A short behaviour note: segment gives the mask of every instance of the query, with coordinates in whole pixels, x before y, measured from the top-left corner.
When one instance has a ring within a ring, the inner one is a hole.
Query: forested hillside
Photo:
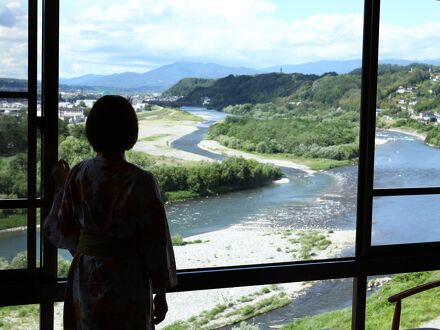
[[[202,104],[205,98],[210,98],[209,105],[216,108],[222,108],[229,105],[248,103],[256,104],[269,102],[279,97],[286,97],[290,95],[304,84],[308,82],[311,83],[319,77],[314,75],[292,74],[271,73],[252,76],[246,75],[234,76],[232,75],[216,80],[208,86],[200,86],[194,83],[192,87],[184,86],[185,94],[178,94],[184,96],[182,102],[189,102],[198,105]],[[183,80],[171,88],[175,90],[188,83],[188,81]]]
[[[169,89],[161,94],[164,96],[188,96],[194,89],[210,87],[217,82],[213,79],[191,78],[184,78],[174,85]]]
[[[361,79],[361,70],[357,69],[347,74],[328,73],[320,76],[312,75],[275,73],[250,76],[230,76],[213,81],[204,86],[189,80],[179,82],[169,92],[176,90],[184,91],[182,101],[196,105],[203,105],[209,102],[208,106],[239,116],[230,118],[211,127],[209,133],[209,138],[214,139],[226,146],[247,151],[270,154],[280,154],[309,159],[323,159],[339,161],[355,161],[358,156],[358,140]],[[440,145],[440,131],[432,120],[427,121],[421,118],[428,112],[433,119],[440,110],[440,67],[423,64],[402,65],[379,65],[378,78],[377,106],[380,110],[377,120],[377,127],[406,127],[427,133],[427,142]],[[331,166],[339,164],[333,162]]]

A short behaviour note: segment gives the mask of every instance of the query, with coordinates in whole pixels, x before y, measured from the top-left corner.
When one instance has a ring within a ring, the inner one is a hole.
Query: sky
[[[61,1],[60,16],[60,76],[67,78],[87,74],[110,74],[128,71],[145,72],[163,65],[181,61],[208,62],[226,65],[259,68],[326,60],[361,59],[363,15],[363,1],[356,0],[127,0]],[[430,0],[382,0],[380,36],[380,58],[406,59],[415,60],[440,58],[440,1]],[[22,78],[26,77],[27,43],[27,9],[25,0],[0,0],[0,76]]]

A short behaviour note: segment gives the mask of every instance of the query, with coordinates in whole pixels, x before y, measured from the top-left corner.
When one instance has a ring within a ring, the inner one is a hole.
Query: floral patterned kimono
[[[165,212],[156,181],[152,174],[122,160],[108,160],[100,155],[92,159],[81,162],[71,170],[62,191],[57,193],[52,209],[44,225],[46,236],[56,247],[69,249],[74,257],[69,272],[64,307],[64,329],[155,329],[152,320],[152,296],[156,288],[176,286],[175,261]]]

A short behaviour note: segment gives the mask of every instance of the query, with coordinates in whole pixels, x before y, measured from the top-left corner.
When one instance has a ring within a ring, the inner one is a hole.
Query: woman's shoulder
[[[156,178],[152,172],[148,171],[130,163],[128,163],[131,168],[134,174],[134,181],[136,182],[134,186],[135,187],[134,191],[136,191],[138,195],[142,195],[142,199],[148,198],[152,198],[162,200],[158,183]]]
[[[155,185],[156,183],[156,179],[153,173],[142,168],[134,164],[127,162],[127,164],[130,168],[130,169],[134,174],[138,180],[139,180],[150,183],[150,184]]]

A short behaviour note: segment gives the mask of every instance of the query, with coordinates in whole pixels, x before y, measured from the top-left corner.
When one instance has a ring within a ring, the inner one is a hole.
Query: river
[[[249,223],[260,226],[276,227],[332,229],[355,229],[357,178],[357,166],[348,166],[327,171],[308,174],[298,170],[283,168],[283,172],[290,181],[284,184],[274,184],[259,188],[169,205],[167,210],[172,234],[179,234],[185,237],[221,229],[237,223]],[[389,141],[376,148],[375,161],[375,187],[399,187],[440,186],[440,150],[426,145],[421,141],[409,135],[390,131],[378,131],[377,136]],[[373,244],[381,244],[436,241],[440,239],[440,227],[437,222],[440,212],[440,196],[412,196],[410,197],[383,197],[374,200],[373,224]],[[256,318],[253,322],[266,326],[276,322],[300,316],[313,314],[328,310],[329,306],[333,309],[350,305],[351,297],[351,280],[333,280],[321,282],[295,302],[283,308]],[[225,114],[217,111],[200,108],[183,108],[187,111],[204,117],[207,121],[199,125],[198,130],[173,142],[172,147],[220,160],[223,156],[205,151],[197,146],[211,124],[224,118]],[[16,253],[25,249],[25,232],[17,232],[4,235],[0,238],[0,255],[10,260]],[[345,256],[353,255],[353,248],[349,248],[344,251]],[[325,297],[317,296],[317,291],[326,293]],[[64,252],[60,251],[64,257],[70,257]]]

